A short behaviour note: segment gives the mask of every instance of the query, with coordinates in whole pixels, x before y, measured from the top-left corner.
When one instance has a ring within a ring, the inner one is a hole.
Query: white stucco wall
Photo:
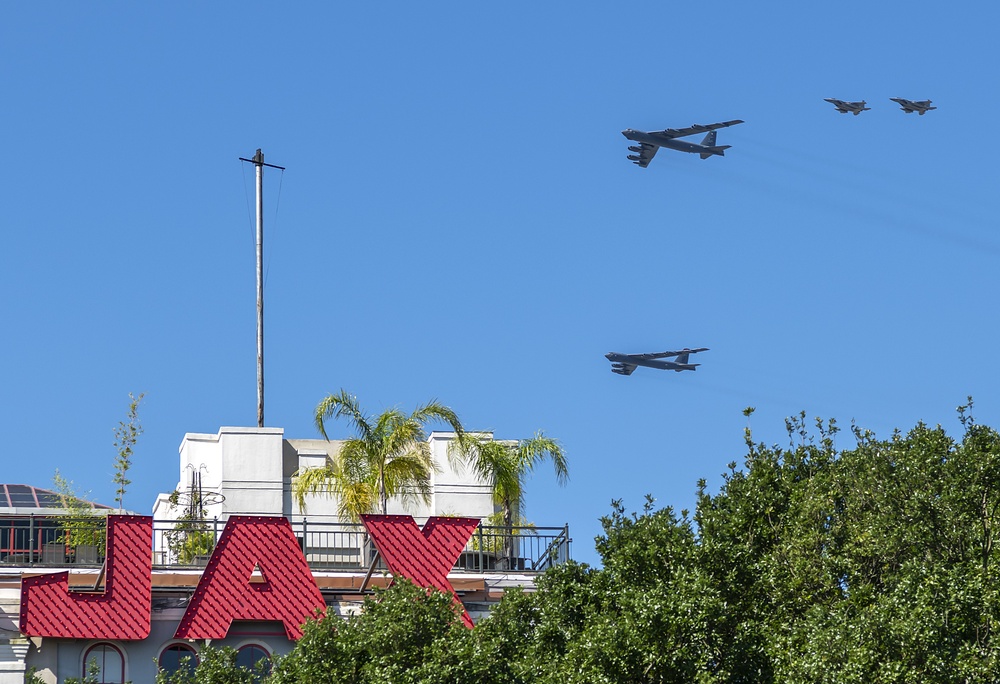
[[[282,428],[256,428],[224,427],[216,434],[187,433],[180,446],[178,492],[189,492],[193,472],[200,472],[202,489],[205,494],[220,494],[225,500],[214,504],[210,495],[206,507],[207,517],[225,520],[230,514],[251,515],[284,515],[297,522],[303,518],[316,522],[339,522],[334,497],[321,495],[307,496],[305,511],[300,510],[292,495],[293,473],[301,468],[320,467],[339,450],[340,441],[285,439]],[[411,514],[420,522],[433,515],[447,515],[485,518],[495,512],[489,485],[449,456],[449,445],[454,441],[454,432],[432,432],[428,441],[437,470],[432,477],[432,497],[430,505],[419,503],[406,505],[399,499],[390,500],[388,510],[392,514]],[[158,496],[152,510],[155,519],[174,519],[184,511],[177,509],[171,510],[167,502],[168,492]]]
[[[474,471],[448,452],[454,442],[455,434],[450,432],[432,432],[429,439],[433,458],[440,470],[432,478],[434,494],[430,515],[452,515],[485,518],[495,511],[490,484],[477,476]],[[492,439],[492,433],[482,433],[484,438]]]

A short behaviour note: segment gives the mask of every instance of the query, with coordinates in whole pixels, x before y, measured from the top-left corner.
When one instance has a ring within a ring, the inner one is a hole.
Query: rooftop
[[[22,484],[0,484],[0,509],[8,508],[15,509],[63,509],[61,494],[52,491]],[[110,506],[89,502],[92,508],[110,509]]]

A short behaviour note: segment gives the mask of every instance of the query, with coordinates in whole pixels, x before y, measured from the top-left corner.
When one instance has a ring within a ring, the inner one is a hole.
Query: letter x
[[[405,577],[419,586],[436,589],[450,594],[461,608],[464,623],[471,628],[474,624],[448,580],[448,575],[479,523],[478,519],[470,518],[430,517],[422,531],[410,515],[362,515],[361,520],[392,574]]]

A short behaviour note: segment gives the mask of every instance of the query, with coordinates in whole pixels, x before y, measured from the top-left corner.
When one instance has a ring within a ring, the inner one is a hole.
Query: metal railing
[[[0,516],[0,566],[95,566],[103,563],[105,550],[105,517],[36,516]],[[505,526],[479,525],[454,566],[455,571],[484,572],[541,572],[570,558],[569,527]],[[304,519],[291,522],[302,553],[313,570],[346,571],[366,571],[376,556],[376,549],[369,535],[360,524],[313,522]],[[226,521],[215,518],[202,520],[153,520],[153,565],[159,568],[197,568],[206,565],[223,530]]]

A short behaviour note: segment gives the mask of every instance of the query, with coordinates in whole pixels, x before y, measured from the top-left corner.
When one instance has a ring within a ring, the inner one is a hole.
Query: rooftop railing
[[[37,516],[0,516],[0,567],[5,566],[100,566],[104,561],[105,517]],[[473,572],[541,572],[570,559],[570,542],[568,526],[559,527],[479,525],[457,561],[453,570]],[[304,519],[291,522],[302,553],[313,571],[365,572],[375,563],[375,569],[384,569],[371,538],[361,524],[314,522]],[[153,565],[159,569],[195,569],[206,565],[225,525],[224,519],[200,520],[153,520]]]

